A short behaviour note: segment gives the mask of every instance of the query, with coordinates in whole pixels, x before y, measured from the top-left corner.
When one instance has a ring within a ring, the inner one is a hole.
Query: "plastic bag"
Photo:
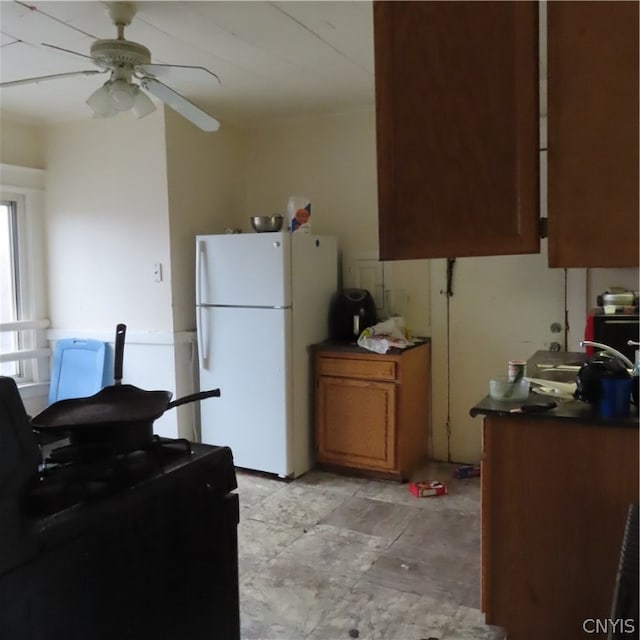
[[[389,319],[367,328],[361,333],[358,339],[358,345],[366,349],[382,354],[386,353],[391,348],[398,348],[403,349],[414,344],[408,339],[404,319],[400,316],[389,318]]]

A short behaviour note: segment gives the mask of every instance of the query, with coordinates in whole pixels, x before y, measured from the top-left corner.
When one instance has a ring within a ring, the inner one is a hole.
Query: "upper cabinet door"
[[[374,3],[380,258],[385,260],[527,253],[539,252],[538,220],[539,210],[538,8],[535,2],[423,2],[383,1]]]
[[[594,1],[580,2],[548,2],[548,178],[549,266],[576,267],[638,267],[639,205],[639,156],[638,151],[639,67],[638,28],[639,14],[637,2]]]

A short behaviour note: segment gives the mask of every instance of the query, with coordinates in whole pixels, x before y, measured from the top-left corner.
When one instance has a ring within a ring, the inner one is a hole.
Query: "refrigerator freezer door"
[[[288,307],[291,301],[290,272],[290,233],[257,233],[253,234],[228,234],[196,237],[196,305],[250,306],[263,307]]]
[[[198,331],[208,337],[207,358],[200,368],[200,389],[217,387],[221,388],[221,396],[214,401],[201,403],[201,438],[203,443],[228,446],[232,449],[235,466],[287,476],[293,473],[291,415],[291,351],[290,347],[291,309],[269,309],[214,307],[199,308]]]

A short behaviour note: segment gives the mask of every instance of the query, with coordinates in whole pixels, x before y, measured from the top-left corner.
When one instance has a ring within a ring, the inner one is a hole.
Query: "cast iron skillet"
[[[119,324],[116,329],[114,372],[114,385],[108,386],[92,396],[81,398],[67,399],[56,402],[31,419],[31,426],[40,432],[68,432],[72,440],[90,441],[107,439],[111,433],[132,429],[141,434],[140,438],[134,437],[134,441],[151,439],[153,421],[163,415],[166,410],[188,403],[220,395],[220,390],[216,389],[190,394],[171,402],[172,393],[168,391],[147,391],[134,386],[122,383],[123,358],[126,329],[125,324]]]

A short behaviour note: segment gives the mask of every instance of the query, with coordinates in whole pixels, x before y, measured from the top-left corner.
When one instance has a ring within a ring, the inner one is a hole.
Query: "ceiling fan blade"
[[[201,66],[185,65],[163,64],[150,63],[150,64],[137,65],[136,70],[140,70],[145,73],[155,76],[161,76],[166,75],[165,72],[171,69],[188,69],[202,71],[213,77],[221,84],[221,81],[218,75],[206,68]]]
[[[89,70],[84,71],[68,72],[37,77],[28,78],[19,80],[0,82],[0,87],[7,87],[28,84],[57,79],[82,75],[88,76],[105,73],[107,71]]]
[[[172,89],[154,78],[145,77],[140,79],[141,85],[152,94],[195,125],[204,131],[211,132],[219,129],[220,124],[217,120],[195,105],[189,100]]]
[[[46,43],[41,43],[41,45],[50,48],[54,49],[68,53],[91,60],[92,60],[91,56],[90,56],[70,50],[54,45]]]

